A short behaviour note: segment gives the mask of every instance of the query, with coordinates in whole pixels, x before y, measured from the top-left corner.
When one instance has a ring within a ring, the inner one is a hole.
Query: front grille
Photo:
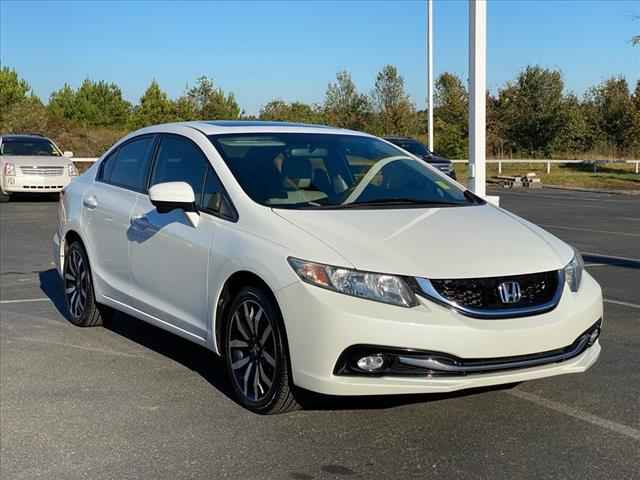
[[[558,285],[558,276],[557,271],[502,277],[441,280],[431,280],[431,282],[440,295],[448,300],[461,306],[476,309],[497,309],[530,307],[544,304],[552,300]],[[503,282],[516,282],[520,285],[521,299],[515,303],[503,303],[500,298],[498,288]]]
[[[459,279],[432,279],[416,278],[413,286],[417,293],[425,295],[431,299],[451,307],[468,316],[484,318],[501,318],[523,316],[536,314],[553,309],[559,302],[563,287],[564,279],[562,271],[550,271],[539,273],[494,277]],[[510,298],[505,300],[500,293],[501,284],[510,284],[516,282],[520,294],[518,299]]]
[[[28,175],[51,176],[59,176],[63,175],[64,170],[64,166],[21,166],[20,169],[23,175]]]

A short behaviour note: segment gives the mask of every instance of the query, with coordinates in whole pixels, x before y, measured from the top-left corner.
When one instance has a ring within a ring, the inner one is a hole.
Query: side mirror
[[[187,218],[194,227],[197,227],[199,220],[199,215],[195,203],[195,195],[191,186],[185,182],[167,182],[154,185],[149,189],[149,195],[150,201],[160,214],[168,213],[176,209],[182,210]]]
[[[63,154],[64,157],[68,158],[72,158],[74,155],[72,151],[64,151]]]

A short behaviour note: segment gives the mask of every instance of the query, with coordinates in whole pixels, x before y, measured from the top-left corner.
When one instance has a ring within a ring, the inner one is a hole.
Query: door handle
[[[146,216],[142,215],[144,216],[139,216],[131,218],[131,226],[135,229],[140,231],[144,231],[148,229],[152,229],[153,225]]]
[[[91,210],[95,209],[98,205],[98,203],[96,197],[92,195],[89,196],[84,198],[83,201],[83,205],[87,208]]]

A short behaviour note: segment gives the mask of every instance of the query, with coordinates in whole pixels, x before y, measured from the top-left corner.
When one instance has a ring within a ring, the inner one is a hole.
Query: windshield
[[[422,162],[408,156],[396,148],[375,138],[351,135],[293,133],[260,134],[218,134],[209,137],[243,189],[255,202],[275,208],[387,208],[430,206],[464,206],[483,202],[432,171]]]
[[[25,156],[63,156],[57,148],[52,142],[44,138],[3,138],[0,147],[0,155]]]

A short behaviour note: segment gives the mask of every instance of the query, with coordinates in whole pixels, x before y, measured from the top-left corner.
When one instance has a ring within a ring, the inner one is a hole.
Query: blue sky
[[[5,0],[0,1],[0,61],[23,75],[43,99],[67,82],[76,87],[86,77],[116,82],[129,100],[136,102],[153,78],[174,98],[200,75],[211,76],[224,90],[231,90],[247,113],[256,113],[269,99],[280,98],[290,101],[322,102],[327,85],[339,70],[347,69],[361,90],[369,93],[380,68],[389,63],[396,65],[406,81],[407,90],[420,108],[424,106],[426,93],[425,0],[285,1],[237,1],[233,2],[177,1],[48,1],[40,2]],[[588,0],[572,1],[550,0],[488,0],[488,87],[494,91],[530,63],[561,69],[568,89],[581,95],[586,88],[613,75],[624,74],[632,86],[640,77],[640,47],[632,47],[629,41],[634,34],[640,34],[640,20],[633,21],[633,15],[640,15],[639,0]],[[467,79],[468,17],[466,0],[434,0],[435,72],[452,71]]]

